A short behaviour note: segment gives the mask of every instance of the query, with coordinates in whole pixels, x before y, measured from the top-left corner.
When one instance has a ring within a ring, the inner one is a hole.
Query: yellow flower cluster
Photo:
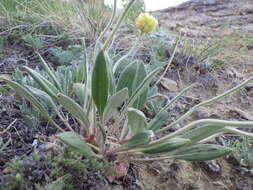
[[[137,29],[144,33],[150,33],[155,31],[158,25],[158,21],[151,15],[147,13],[141,13],[135,20],[135,22]]]

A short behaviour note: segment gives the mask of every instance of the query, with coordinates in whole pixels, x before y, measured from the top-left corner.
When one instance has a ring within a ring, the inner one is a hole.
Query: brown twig
[[[11,122],[9,126],[5,129],[2,131],[0,131],[0,133],[1,135],[8,131],[15,123],[18,119],[17,118],[12,122]]]

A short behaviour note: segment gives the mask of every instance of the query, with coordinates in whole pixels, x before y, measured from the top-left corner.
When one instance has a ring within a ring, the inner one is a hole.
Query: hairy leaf
[[[133,63],[128,65],[122,72],[119,79],[117,86],[117,91],[118,91],[126,87],[128,88],[129,92],[129,96],[131,97],[133,93],[142,82],[145,78],[147,75],[147,73],[144,64],[141,62],[135,62]],[[143,91],[136,99],[132,106],[135,108],[140,109],[145,104],[147,97],[148,89],[147,89]]]
[[[16,82],[2,78],[0,78],[13,88],[16,92],[18,94],[22,97],[26,99],[27,100],[41,112],[42,116],[48,119],[50,117],[47,110],[45,108],[33,94],[27,89]]]
[[[56,98],[56,96],[59,91],[51,82],[46,79],[41,75],[37,72],[25,66],[24,67],[24,68],[32,77],[40,86],[43,90],[47,92],[51,97]]]
[[[131,106],[134,104],[134,103],[143,92],[148,88],[150,83],[154,77],[161,69],[162,68],[158,68],[154,70],[147,75],[135,90],[132,94],[132,96],[130,97],[128,105]]]
[[[116,88],[116,83],[114,75],[112,69],[112,61],[107,53],[105,51],[105,57],[107,64],[107,68],[109,83],[109,87],[108,87],[110,95],[111,95],[115,94]]]
[[[147,123],[146,118],[144,114],[144,113],[139,110],[133,108],[129,108],[128,111],[128,125],[130,129],[132,134],[134,135],[141,132],[145,131],[147,128]]]
[[[58,89],[59,90],[61,91],[61,86],[59,82],[56,77],[55,72],[54,73],[53,69],[51,69],[44,59],[42,57],[39,53],[38,55],[41,61],[44,68],[53,82],[54,82],[55,85]]]
[[[142,152],[146,154],[157,154],[166,153],[177,149],[189,143],[190,141],[189,139],[181,138],[172,138],[174,139],[170,139],[167,141],[157,145],[155,145],[148,147],[141,151]]]
[[[107,68],[107,64],[104,55],[103,51],[100,51],[96,58],[92,76],[92,96],[101,118],[103,115],[104,109],[106,105],[108,96],[109,81],[108,77]]]
[[[61,140],[67,145],[71,147],[75,151],[80,153],[87,157],[92,157],[94,154],[90,147],[87,144],[81,136],[74,132],[64,132],[57,135],[57,137]]]
[[[191,146],[177,152],[172,155],[172,158],[177,159],[179,159],[189,161],[204,161],[216,159],[222,157],[231,153],[232,149],[230,148],[218,145],[206,144],[196,144],[198,145]]]
[[[128,89],[126,88],[123,89],[117,92],[109,98],[107,104],[105,108],[104,115],[104,122],[106,122],[113,116],[116,111],[117,113],[117,108],[121,105],[122,105],[125,100],[127,99],[128,95]]]
[[[86,92],[87,94],[85,84],[79,83],[75,83],[73,86],[73,91],[76,96],[81,104],[82,105],[84,105],[85,95]]]
[[[170,113],[168,113],[165,109],[163,112],[159,112],[149,123],[148,125],[148,129],[155,131],[161,128],[165,123],[168,119],[170,115]]]
[[[80,122],[81,122],[84,127],[86,127],[86,129],[89,129],[89,121],[84,111],[83,110],[74,100],[67,96],[63,94],[59,93],[57,96],[57,99],[60,104],[68,111]]]
[[[209,137],[217,133],[218,133],[222,132],[224,127],[212,125],[207,125],[205,126],[204,126],[197,128],[191,130],[186,132],[186,133],[181,136],[184,138],[186,138],[190,139],[192,144],[195,143],[196,143]]]
[[[127,149],[131,149],[141,147],[146,145],[150,143],[151,142],[151,138],[152,138],[154,134],[153,131],[149,130],[142,132],[135,135],[130,139],[126,145],[126,146]]]
[[[35,88],[34,88],[31,86],[25,85],[26,88],[33,94],[40,99],[42,104],[44,104],[50,108],[52,108],[55,113],[60,114],[59,110],[56,105],[55,103],[49,95],[45,92],[39,89]]]

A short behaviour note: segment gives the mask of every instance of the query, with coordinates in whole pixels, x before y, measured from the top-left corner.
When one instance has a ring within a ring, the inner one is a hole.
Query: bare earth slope
[[[189,109],[189,106],[219,94],[232,87],[253,74],[253,0],[192,0],[176,7],[166,9],[154,13],[159,18],[162,28],[172,35],[181,33],[181,49],[187,50],[188,54],[184,57],[177,56],[171,65],[166,77],[181,89],[195,82],[200,85],[185,97],[181,101],[175,108],[183,113]],[[144,181],[143,189],[182,190],[180,189],[219,190],[253,190],[253,179],[252,175],[245,172],[238,166],[231,162],[231,158],[214,161],[199,164],[177,161],[167,161],[162,163],[154,162],[151,166],[142,168],[140,173],[143,183]],[[253,96],[252,85],[251,85],[229,97],[212,105],[207,106],[193,114],[191,119],[216,118],[226,119],[253,120]],[[171,82],[168,82],[166,95],[173,94],[171,87]],[[215,140],[221,143],[232,137],[227,136]]]

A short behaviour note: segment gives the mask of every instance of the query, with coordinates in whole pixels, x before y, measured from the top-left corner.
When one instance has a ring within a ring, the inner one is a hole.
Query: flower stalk
[[[109,30],[112,25],[114,21],[117,10],[117,0],[114,0],[113,13],[108,24],[107,25],[101,33],[98,38],[97,41],[100,41],[108,30]]]
[[[178,136],[183,133],[198,126],[202,126],[209,125],[217,126],[221,127],[230,126],[230,128],[226,128],[226,131],[231,131],[231,127],[237,127],[246,128],[253,127],[253,122],[249,121],[243,121],[245,122],[239,121],[229,121],[213,119],[203,119],[191,123],[182,128],[181,128],[174,132],[157,140],[156,140],[149,144],[152,145],[153,145],[161,143],[165,141],[174,137]],[[247,136],[249,134],[247,133],[242,133]],[[240,130],[236,131],[239,132],[239,131]]]
[[[105,51],[108,47],[113,38],[113,37],[117,31],[126,15],[128,11],[131,7],[134,4],[135,0],[130,0],[126,7],[125,8],[123,12],[115,25],[111,33],[105,42],[103,47],[102,50]]]
[[[218,96],[212,98],[201,103],[196,105],[193,107],[187,112],[178,119],[172,123],[161,129],[156,132],[157,134],[165,131],[175,126],[184,120],[188,117],[196,110],[201,107],[209,104],[219,100],[227,96],[232,94],[238,90],[244,87],[253,80],[253,76],[251,76],[251,77],[243,82],[237,86],[225,92]]]
[[[139,34],[135,42],[132,46],[130,50],[129,49],[128,53],[123,56],[118,60],[117,61],[114,65],[113,68],[113,73],[115,73],[118,67],[122,61],[123,61],[130,56],[133,56],[133,54],[138,45],[141,40],[142,33],[139,33]]]

